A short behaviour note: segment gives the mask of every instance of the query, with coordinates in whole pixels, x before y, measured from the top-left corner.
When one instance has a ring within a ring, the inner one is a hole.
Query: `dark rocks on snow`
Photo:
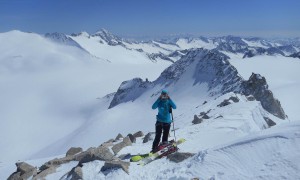
[[[236,97],[231,96],[229,99],[226,99],[218,105],[216,106],[221,107],[223,107],[228,105],[232,103],[231,102],[237,103],[238,101],[239,103],[239,99]]]
[[[168,159],[173,162],[177,163],[181,162],[190,157],[194,156],[196,154],[184,152],[175,152],[175,153],[168,155],[167,158]]]
[[[16,162],[17,170],[17,171],[12,174],[8,177],[8,180],[13,180],[28,179],[28,178],[37,174],[37,169],[29,164],[25,162],[18,162],[17,164]]]
[[[115,139],[116,141],[122,138],[123,138],[122,134],[119,133]]]
[[[96,160],[100,160],[104,161],[111,160],[115,157],[113,155],[108,148],[104,146],[101,146],[97,148],[89,148],[88,150],[81,153],[77,155],[75,155],[75,160],[79,161],[79,165],[80,164],[93,161]]]
[[[47,169],[52,167],[56,167],[62,164],[67,163],[73,160],[74,158],[74,156],[68,156],[66,157],[60,158],[56,158],[45,163],[38,169],[41,171],[43,171]]]
[[[122,149],[127,146],[132,145],[132,143],[129,137],[128,136],[124,138],[123,141],[117,144],[112,147],[112,152],[113,150],[114,154],[116,154]]]
[[[246,97],[248,101],[255,101],[255,97],[251,95],[250,95]]]
[[[66,156],[71,156],[83,151],[84,150],[80,147],[72,147],[67,151]]]
[[[82,168],[79,166],[77,166],[73,168],[72,169],[68,174],[68,176],[67,176],[69,180],[82,180],[83,178]]]
[[[144,136],[144,133],[141,131],[139,131],[135,133],[132,135],[136,138]]]
[[[276,125],[276,123],[274,121],[267,117],[264,117],[265,120],[269,127]]]
[[[153,137],[155,133],[151,132],[150,132],[144,137],[143,142],[143,143],[147,143],[149,141],[155,139]]]
[[[127,137],[129,137],[131,142],[134,143],[136,143],[136,137],[133,135],[132,134],[128,134]]]
[[[262,107],[272,114],[281,119],[285,119],[286,115],[279,101],[275,98],[274,97],[272,92],[268,89],[268,85],[265,78],[258,74],[252,73],[248,81],[244,81],[242,84],[242,88],[243,94],[247,95],[245,96],[253,95],[256,99],[260,101],[262,105]]]
[[[130,164],[129,162],[119,161],[106,161],[104,165],[101,169],[102,172],[106,174],[106,173],[108,174],[109,172],[108,171],[121,168],[122,169],[128,174],[129,174],[129,168]]]
[[[134,79],[122,82],[116,93],[113,98],[109,106],[109,109],[121,103],[127,102],[129,101],[133,101],[138,98],[141,94],[147,90],[147,88],[151,86],[152,84],[152,83],[148,81],[144,81],[140,78],[134,78]]]
[[[198,124],[202,122],[203,120],[204,119],[200,118],[196,115],[194,115],[194,120],[191,122],[194,124]]]
[[[40,171],[37,175],[33,177],[33,180],[35,180],[46,179],[44,178],[50,174],[55,173],[58,166],[52,166],[54,167],[50,167],[42,171]]]
[[[209,119],[210,117],[206,114],[205,114],[201,117],[204,119]]]
[[[208,101],[204,101],[202,105],[206,104],[207,102]]]

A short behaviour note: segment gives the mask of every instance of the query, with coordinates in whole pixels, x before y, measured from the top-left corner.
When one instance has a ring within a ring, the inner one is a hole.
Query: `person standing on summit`
[[[176,105],[175,104],[171,99],[168,94],[168,91],[166,90],[162,90],[160,97],[156,100],[152,106],[152,109],[154,109],[158,108],[158,113],[156,116],[156,121],[157,119],[155,126],[156,126],[155,139],[154,139],[151,152],[156,152],[160,141],[162,132],[163,132],[162,143],[163,144],[167,143],[168,141],[168,137],[172,121],[170,115],[170,108],[176,109]]]

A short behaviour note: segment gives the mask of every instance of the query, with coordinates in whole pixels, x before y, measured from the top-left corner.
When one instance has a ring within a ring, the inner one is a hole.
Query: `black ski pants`
[[[155,125],[156,127],[156,133],[155,138],[153,142],[152,150],[154,150],[158,147],[161,137],[163,131],[163,133],[162,142],[167,142],[171,124],[169,123],[165,123],[157,121]]]

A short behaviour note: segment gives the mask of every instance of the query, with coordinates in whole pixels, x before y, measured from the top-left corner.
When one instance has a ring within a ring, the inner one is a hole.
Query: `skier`
[[[163,144],[167,144],[168,142],[168,137],[171,124],[172,123],[170,115],[170,108],[176,109],[176,105],[175,104],[171,99],[168,94],[168,91],[166,90],[162,90],[160,97],[158,98],[152,106],[152,109],[154,109],[158,108],[158,113],[156,116],[157,121],[156,122],[155,127],[156,125],[156,132],[155,139],[154,139],[151,152],[154,153],[158,150],[158,146],[160,141],[162,132],[163,132],[162,143]]]

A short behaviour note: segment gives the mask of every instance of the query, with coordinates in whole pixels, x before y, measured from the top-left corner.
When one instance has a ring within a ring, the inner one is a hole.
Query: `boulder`
[[[181,162],[190,157],[194,156],[196,154],[184,152],[176,152],[174,153],[173,153],[167,156],[167,160],[168,159],[173,162],[177,163]]]
[[[69,172],[67,177],[68,177],[69,180],[82,180],[83,178],[82,168],[79,166],[74,167],[70,172]]]
[[[83,151],[84,150],[80,147],[72,147],[67,151],[66,156],[71,156]]]
[[[264,117],[265,120],[269,127],[275,126],[276,124],[274,121],[267,117]]]
[[[72,156],[66,156],[68,157],[60,158],[56,158],[47,162],[40,167],[39,170],[42,171],[43,171],[51,167],[58,166],[62,164],[67,163],[73,160],[74,157]]]
[[[136,137],[131,134],[128,134],[127,137],[129,137],[132,143],[136,143]]]
[[[237,97],[232,96],[228,99],[236,103],[239,102],[239,98]]]
[[[32,176],[33,176],[37,174],[37,169],[29,164],[25,162],[18,162],[17,164],[16,162],[17,170],[17,171],[10,175],[8,179],[8,180],[12,180],[27,179]]]
[[[155,133],[152,133],[150,132],[144,137],[143,142],[143,143],[147,143],[149,141],[154,139],[153,136]]]
[[[132,143],[129,137],[128,136],[124,138],[123,141],[117,144],[112,147],[112,152],[113,150],[114,154],[116,154],[122,149],[127,146],[132,145]]]
[[[122,134],[119,133],[115,139],[115,141],[117,141],[121,139],[122,138],[123,138]]]
[[[248,101],[255,101],[255,97],[251,95],[250,95],[246,97]]]
[[[79,165],[80,164],[93,161],[96,160],[108,161],[113,159],[114,157],[113,155],[107,147],[103,146],[99,146],[98,148],[89,148],[88,150],[81,153],[77,155],[75,155],[75,160],[79,161]]]
[[[128,174],[129,174],[129,168],[130,164],[129,162],[119,161],[106,161],[104,165],[101,169],[102,172],[108,171],[113,169],[117,169],[121,168],[122,169]]]
[[[139,131],[135,133],[132,135],[136,138],[144,136],[143,132],[141,131]]]
[[[205,114],[201,117],[204,119],[209,119],[210,117],[206,114]]]
[[[231,104],[231,102],[227,99],[226,99],[218,105],[216,106],[219,107],[223,107]]]
[[[194,115],[194,120],[191,122],[194,124],[198,124],[202,122],[203,120],[204,119],[200,118],[196,115]]]
[[[44,178],[50,174],[55,173],[58,166],[52,166],[40,172],[35,176],[31,179],[33,180],[37,180],[46,179]]]

